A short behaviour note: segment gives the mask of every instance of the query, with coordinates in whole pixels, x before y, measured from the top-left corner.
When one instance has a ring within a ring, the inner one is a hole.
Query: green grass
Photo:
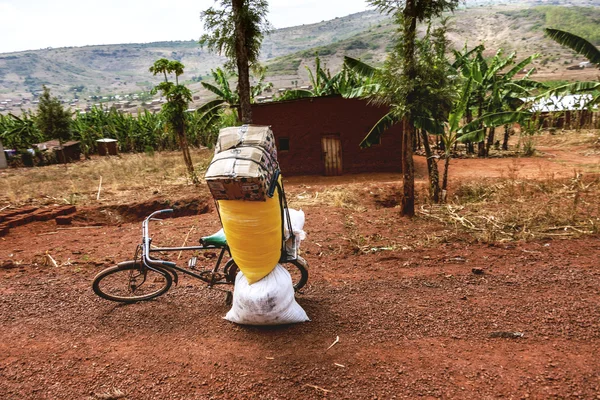
[[[534,8],[500,11],[499,13],[507,16],[513,21],[516,28],[521,24],[523,19],[528,19],[534,22],[530,29],[533,30],[538,30],[542,28],[552,28],[566,31],[582,37],[586,39],[597,46],[600,45],[600,8],[596,7],[572,7],[550,6],[539,6]]]

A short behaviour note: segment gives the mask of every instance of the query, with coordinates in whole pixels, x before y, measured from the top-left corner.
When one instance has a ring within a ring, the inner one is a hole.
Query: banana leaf
[[[227,97],[226,96],[220,89],[213,85],[206,82],[201,82],[202,86],[208,90],[215,94],[219,97],[223,99]]]
[[[600,66],[600,50],[591,43],[585,39],[571,33],[562,30],[546,28],[545,31],[549,37],[560,44],[570,48],[580,54],[586,57],[591,62],[597,66]]]
[[[505,125],[517,122],[522,123],[531,117],[531,113],[519,111],[510,111],[508,112],[490,113],[472,121],[458,130],[459,142],[467,142],[465,141],[477,142],[483,140],[481,137],[484,133],[482,127],[493,127]]]
[[[520,71],[527,65],[531,63],[532,61],[540,56],[539,54],[534,54],[526,58],[517,64],[503,76],[508,80],[511,79]]]
[[[370,97],[374,95],[380,91],[381,85],[378,83],[372,83],[353,88],[346,92],[342,93],[343,98],[365,98]]]
[[[558,96],[568,94],[574,94],[581,93],[592,92],[600,90],[600,82],[575,82],[556,87],[538,96],[536,99],[552,96]]]
[[[391,112],[389,112],[381,118],[371,129],[364,139],[361,141],[360,146],[362,148],[368,148],[373,144],[378,143],[381,136],[385,131],[395,124],[399,122],[402,118],[396,115]]]
[[[416,117],[414,120],[414,124],[416,128],[423,129],[430,134],[437,135],[444,135],[444,126],[443,122],[434,119],[429,117]]]
[[[344,63],[353,71],[357,73],[361,76],[369,79],[373,78],[377,71],[377,69],[361,61],[348,56],[344,56]]]

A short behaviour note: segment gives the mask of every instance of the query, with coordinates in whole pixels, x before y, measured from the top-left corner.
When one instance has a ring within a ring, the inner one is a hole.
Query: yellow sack
[[[270,273],[276,266],[281,256],[282,240],[282,228],[281,211],[277,189],[274,196],[264,201],[222,200],[218,201],[221,219],[226,238],[233,258],[240,269],[244,274],[249,284],[255,283]]]

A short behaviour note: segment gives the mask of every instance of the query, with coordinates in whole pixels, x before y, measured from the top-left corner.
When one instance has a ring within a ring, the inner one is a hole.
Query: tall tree
[[[186,124],[186,111],[190,102],[192,101],[192,93],[188,88],[178,83],[178,77],[183,74],[184,66],[180,61],[170,61],[166,59],[158,59],[148,70],[155,75],[160,74],[164,74],[164,81],[155,87],[154,91],[160,91],[167,101],[162,108],[162,112],[170,128],[177,134],[178,139],[189,175],[194,183],[200,183],[195,173],[185,132]],[[175,73],[175,83],[168,80],[168,74]]]
[[[60,101],[55,97],[51,97],[49,89],[44,85],[42,95],[39,100],[38,111],[36,117],[36,123],[43,136],[48,139],[58,139],[61,147],[64,142],[68,141],[71,137],[71,115],[70,111],[64,109]]]
[[[211,7],[201,13],[201,18],[204,22],[205,31],[209,32],[201,36],[200,44],[210,50],[226,56],[229,60],[227,67],[233,69],[237,69],[238,79],[238,90],[240,105],[240,118],[243,123],[252,123],[251,106],[250,68],[257,64],[261,45],[264,36],[270,29],[270,25],[267,20],[268,4],[267,0],[220,0],[220,8]]]
[[[415,118],[415,128],[419,131],[420,136],[414,135],[415,139],[420,138],[424,146],[428,170],[430,199],[434,202],[441,201],[439,181],[439,175],[436,156],[429,145],[429,134],[440,135],[444,132],[443,122],[447,119],[455,92],[456,72],[452,70],[446,56],[447,40],[445,36],[447,20],[443,19],[441,25],[434,29],[429,26],[424,37],[416,41],[416,51],[418,63],[418,74],[417,83],[418,97],[424,99],[417,108]],[[365,97],[383,103],[394,103],[394,95],[399,92],[401,64],[396,57],[391,57],[387,62],[385,71],[381,69],[376,69],[355,59],[345,56],[345,65],[362,78],[359,84],[344,96],[349,97]],[[373,141],[377,142],[380,135],[392,124],[400,122],[402,118],[397,109],[392,108],[389,113],[378,121],[360,145],[367,148]]]
[[[406,216],[413,216],[415,199],[414,184],[413,139],[417,123],[423,106],[428,100],[423,97],[419,80],[419,66],[416,54],[416,31],[418,22],[431,21],[432,18],[440,17],[445,10],[454,10],[461,0],[368,0],[368,2],[382,12],[393,14],[399,26],[398,37],[393,51],[389,58],[384,69],[384,75],[390,75],[398,83],[394,90],[386,90],[384,97],[392,108],[397,119],[403,121],[403,138],[402,155],[403,177],[403,193],[401,213]],[[437,106],[431,103],[429,107],[433,109]]]

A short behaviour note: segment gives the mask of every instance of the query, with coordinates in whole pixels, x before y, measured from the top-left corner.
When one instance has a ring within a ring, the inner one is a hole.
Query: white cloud
[[[199,18],[200,12],[214,4],[213,0],[179,0],[175,2],[160,0],[104,0],[91,2],[78,0],[57,0],[50,2],[46,0],[0,0],[0,23],[4,37],[0,44],[0,52],[9,52],[54,47],[143,42],[198,39],[202,32],[202,23]],[[313,23],[344,16],[367,9],[366,0],[271,0],[269,20],[277,28]]]

